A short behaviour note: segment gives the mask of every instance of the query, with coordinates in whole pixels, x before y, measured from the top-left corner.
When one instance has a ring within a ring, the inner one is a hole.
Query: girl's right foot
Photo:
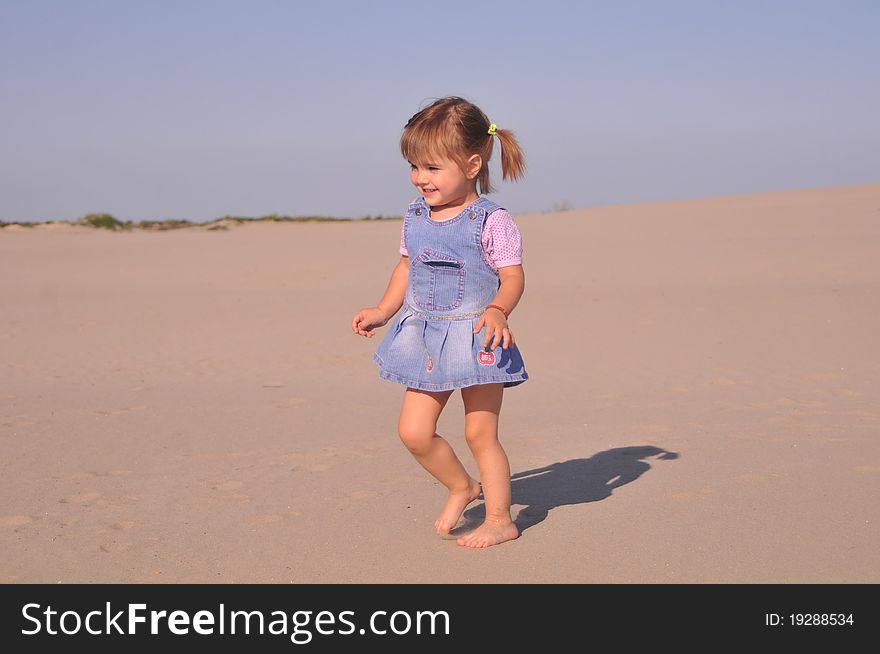
[[[443,535],[448,535],[458,522],[464,510],[468,505],[479,497],[481,490],[479,482],[472,478],[470,478],[468,487],[465,491],[457,492],[450,491],[447,501],[435,523],[435,529],[438,534]]]
[[[474,531],[467,535],[457,539],[457,543],[462,546],[477,548],[484,548],[518,538],[520,534],[516,526],[508,517],[504,520],[488,517],[483,524]]]

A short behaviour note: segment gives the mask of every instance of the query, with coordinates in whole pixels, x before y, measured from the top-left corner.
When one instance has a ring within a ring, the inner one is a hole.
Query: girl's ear
[[[469,179],[473,179],[477,177],[482,167],[482,157],[478,154],[474,154],[467,160],[466,177]]]

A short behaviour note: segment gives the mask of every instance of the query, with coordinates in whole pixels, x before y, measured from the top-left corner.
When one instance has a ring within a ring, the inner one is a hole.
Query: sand
[[[85,228],[0,230],[0,354],[0,582],[513,582],[783,583],[880,582],[880,265],[880,184],[608,207],[516,217],[524,238],[525,295],[509,320],[531,379],[505,392],[500,434],[512,464],[514,512],[523,531],[519,540],[483,550],[463,548],[432,533],[445,490],[421,469],[397,438],[396,424],[404,387],[379,379],[371,355],[388,327],[371,340],[352,334],[349,321],[358,308],[378,302],[398,257],[400,221],[246,225],[229,231],[181,230],[121,233]],[[477,469],[464,441],[462,397],[456,392],[441,417],[438,431],[450,440],[473,475]],[[479,518],[479,501],[465,515]]]

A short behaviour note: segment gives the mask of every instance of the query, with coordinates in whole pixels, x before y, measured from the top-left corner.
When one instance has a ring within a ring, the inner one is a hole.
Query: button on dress
[[[527,380],[528,376],[518,346],[484,351],[482,344],[486,335],[485,326],[476,334],[473,329],[486,307],[495,297],[500,286],[500,277],[485,258],[481,240],[483,224],[489,214],[502,207],[482,196],[467,206],[455,217],[442,221],[431,220],[429,207],[422,196],[409,205],[404,221],[405,246],[411,256],[407,292],[401,309],[373,355],[373,359],[380,367],[379,378],[422,390],[443,391],[480,384],[503,382],[505,387],[517,386]]]

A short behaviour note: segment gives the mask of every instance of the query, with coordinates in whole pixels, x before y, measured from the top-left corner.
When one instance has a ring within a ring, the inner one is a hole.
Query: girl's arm
[[[522,265],[513,265],[499,268],[498,271],[501,282],[498,292],[490,304],[497,304],[503,307],[508,311],[508,315],[511,313],[520,300],[524,290],[525,279]]]
[[[393,271],[387,288],[384,295],[377,306],[382,311],[385,316],[386,321],[396,314],[403,304],[408,284],[408,278],[410,263],[409,257],[401,254],[401,259]]]
[[[360,309],[353,318],[351,325],[354,333],[367,337],[372,337],[375,333],[373,328],[384,326],[401,307],[404,299],[408,284],[409,256],[402,256],[400,261],[394,269],[385,294],[377,306]]]
[[[508,321],[504,314],[496,308],[486,309],[474,327],[474,333],[478,333],[485,326],[486,332],[483,342],[483,348],[490,346],[494,350],[500,343],[504,348],[514,347],[515,339],[508,325]],[[499,268],[500,287],[495,297],[490,304],[496,304],[504,308],[510,314],[519,301],[524,291],[525,280],[522,265],[512,265]]]

